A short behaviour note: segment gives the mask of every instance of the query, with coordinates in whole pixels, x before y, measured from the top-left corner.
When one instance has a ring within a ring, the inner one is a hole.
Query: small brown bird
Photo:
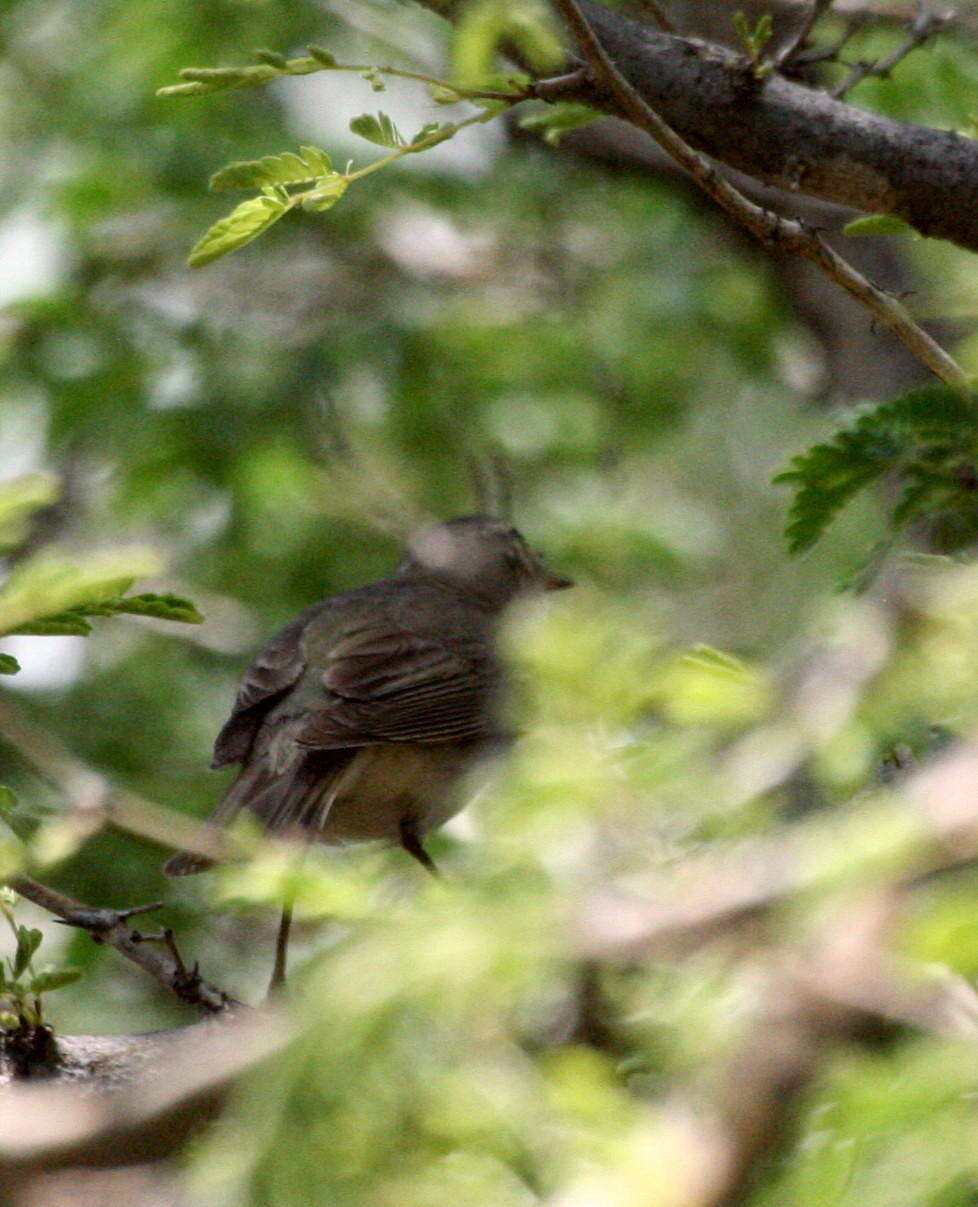
[[[515,528],[490,516],[467,516],[428,528],[411,541],[407,555],[393,577],[319,601],[286,626],[267,644],[244,677],[230,716],[216,739],[212,767],[238,763],[241,770],[208,824],[224,825],[246,807],[270,830],[332,844],[377,839],[400,845],[431,872],[435,868],[423,845],[424,836],[454,815],[462,805],[452,792],[461,774],[503,737],[496,714],[502,676],[493,636],[504,607],[520,596],[571,586],[570,580],[553,574]],[[209,867],[207,859],[185,852],[172,856],[163,870],[176,877]],[[274,980],[282,980],[288,917],[284,916]]]

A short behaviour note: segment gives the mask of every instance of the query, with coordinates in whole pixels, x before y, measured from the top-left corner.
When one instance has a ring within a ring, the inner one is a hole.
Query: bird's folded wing
[[[450,642],[407,632],[381,619],[346,629],[331,646],[321,678],[324,694],[322,704],[310,715],[296,739],[300,744],[321,749],[388,741],[424,742],[491,737],[496,731],[492,707],[498,686],[497,664],[487,642],[478,638]]]
[[[277,699],[297,681],[305,667],[305,659],[301,644],[301,637],[311,613],[310,609],[277,633],[262,650],[243,678],[229,717],[216,739],[212,763],[214,768],[245,759],[264,716]]]

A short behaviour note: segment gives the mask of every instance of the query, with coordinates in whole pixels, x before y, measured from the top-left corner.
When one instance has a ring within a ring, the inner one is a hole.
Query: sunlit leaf
[[[192,267],[200,267],[244,246],[263,233],[287,212],[287,204],[276,198],[263,195],[243,202],[228,215],[213,225],[192,249],[188,257],[188,264]]]
[[[331,172],[331,162],[327,153],[313,146],[302,146],[298,154],[288,152],[275,156],[268,156],[258,160],[232,163],[212,175],[209,184],[212,191],[224,191],[238,189],[261,188],[268,185],[288,185],[314,181]]]
[[[312,190],[303,197],[302,204],[303,209],[310,212],[323,212],[330,209],[339,201],[346,191],[349,182],[345,176],[337,173],[326,178]]]

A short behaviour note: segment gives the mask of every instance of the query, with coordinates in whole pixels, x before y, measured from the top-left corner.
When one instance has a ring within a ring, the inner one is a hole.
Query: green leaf
[[[327,49],[315,44],[309,44],[307,48],[309,54],[317,63],[326,68],[333,67],[336,62],[335,55]]]
[[[510,2],[506,6],[506,18],[505,37],[519,50],[521,59],[529,64],[535,71],[544,72],[557,68],[566,60],[561,37],[550,7],[539,0],[519,0],[518,4]]]
[[[287,71],[288,67],[288,62],[284,55],[278,52],[268,49],[257,49],[254,55],[263,63],[280,71]]]
[[[197,85],[200,92],[211,92],[259,85],[282,74],[280,68],[265,64],[240,68],[185,68],[179,71],[180,79],[186,83]],[[157,92],[160,96],[175,95],[171,86]]]
[[[118,552],[91,555],[86,558],[70,559],[51,553],[39,555],[18,565],[0,592],[0,634],[17,630],[23,631],[32,622],[84,611],[92,614],[103,604],[123,594],[136,578],[157,573],[160,568],[159,559],[150,551],[137,548]]]
[[[376,116],[369,114],[362,114],[350,120],[349,127],[351,132],[375,144],[393,149],[405,146],[405,141],[389,116],[381,111]]]
[[[59,484],[53,476],[42,474],[29,474],[0,485],[0,549],[9,549],[21,543],[27,532],[27,522],[33,512],[54,502],[59,495]]]
[[[425,124],[411,139],[408,147],[412,152],[425,150],[451,138],[457,133],[458,127],[451,123],[442,123],[435,121]]]
[[[901,474],[906,490],[891,518],[894,525],[903,524],[923,506],[936,489],[951,490],[963,458],[976,454],[976,408],[970,397],[943,384],[918,388],[870,410],[861,410],[827,442],[821,443],[792,459],[789,469],[773,480],[796,488],[786,533],[791,553],[800,553],[815,544],[835,516],[860,490],[892,469]]]
[[[301,146],[299,154],[288,152],[275,156],[268,156],[258,160],[232,163],[212,175],[209,182],[210,189],[215,192],[236,189],[260,188],[271,185],[287,185],[304,183],[317,180],[331,172],[332,168],[330,157],[321,149],[311,146]]]
[[[902,235],[909,234],[919,234],[910,224],[894,216],[885,214],[877,214],[865,216],[852,220],[843,227],[842,233],[849,237],[859,237],[896,234]]]
[[[48,617],[35,619],[9,630],[10,634],[40,636],[87,636],[91,631],[91,626],[80,613],[66,612]]]
[[[193,247],[188,257],[189,267],[200,267],[244,246],[263,233],[287,212],[288,205],[279,198],[263,195],[243,202],[224,218],[215,223]]]
[[[463,85],[479,85],[492,69],[497,48],[505,36],[506,24],[505,4],[497,0],[469,0],[468,4],[460,7],[452,44],[453,60],[453,78]]]
[[[386,91],[387,87],[386,81],[378,69],[371,67],[361,73],[361,78],[370,83],[371,87],[374,92],[382,92]]]
[[[559,102],[548,106],[545,110],[529,113],[519,121],[520,127],[543,137],[544,141],[555,146],[563,135],[592,123],[604,115],[585,105],[574,102]]]
[[[6,674],[10,675],[18,673],[21,668],[19,663],[15,657],[7,653],[0,652],[0,674]]]
[[[126,597],[118,601],[116,610],[120,613],[148,616],[179,623],[198,624],[202,623],[204,618],[192,602],[173,594],[159,594],[146,593]]]
[[[25,971],[34,955],[42,942],[43,936],[40,930],[19,925],[17,929],[17,946],[12,965],[14,977],[18,977]]]
[[[9,824],[19,804],[16,794],[8,787],[4,785],[0,785],[0,819]]]
[[[42,970],[32,978],[28,984],[28,992],[37,995],[61,988],[77,981],[82,975],[82,970],[69,967],[59,969],[54,967],[50,967]]]
[[[460,8],[453,41],[453,78],[464,86],[486,85],[491,77],[495,57],[502,43],[510,43],[518,49],[523,59],[537,71],[547,71],[558,66],[566,57],[558,30],[548,6],[537,0],[471,0]]]
[[[343,196],[349,184],[348,178],[341,174],[335,173],[328,177],[302,198],[302,209],[309,212],[323,212],[332,208]]]

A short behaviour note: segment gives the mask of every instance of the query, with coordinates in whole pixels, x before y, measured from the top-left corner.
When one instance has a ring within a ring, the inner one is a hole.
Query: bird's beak
[[[544,579],[544,587],[547,591],[567,589],[575,585],[573,580],[568,577],[548,572],[547,572]]]

